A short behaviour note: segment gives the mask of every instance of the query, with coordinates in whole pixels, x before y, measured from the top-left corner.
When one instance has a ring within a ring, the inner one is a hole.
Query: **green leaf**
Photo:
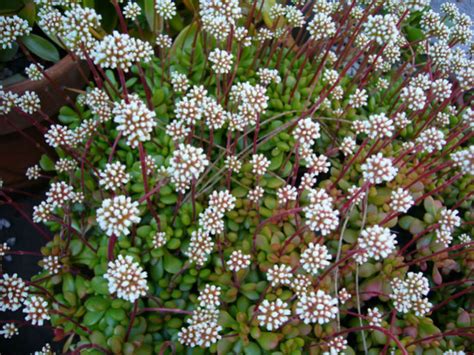
[[[168,253],[164,255],[164,269],[168,272],[173,274],[177,273],[181,270],[183,263],[181,260]]]
[[[83,320],[83,324],[86,326],[91,326],[99,322],[99,321],[102,317],[104,313],[105,312],[94,312],[88,311],[85,315]]]
[[[69,124],[73,122],[78,120],[79,118],[76,112],[71,108],[67,106],[63,106],[60,110],[59,117],[58,117],[61,122],[67,124]]]
[[[151,31],[154,32],[155,26],[155,19],[156,13],[154,3],[156,2],[153,0],[144,0],[144,11],[147,22]]]
[[[49,41],[39,36],[34,34],[30,34],[30,35],[23,37],[22,40],[25,46],[33,53],[39,57],[47,61],[55,62],[59,61],[60,57],[58,49]]]
[[[88,298],[85,303],[85,306],[88,311],[95,312],[102,312],[107,310],[110,304],[110,302],[106,299],[100,296],[95,296]]]
[[[406,28],[407,38],[410,42],[419,41],[425,38],[424,34],[422,30],[418,28],[410,26],[407,26]]]
[[[53,171],[55,170],[54,163],[46,154],[43,154],[39,162],[40,167],[45,171]]]
[[[278,346],[279,340],[279,335],[274,333],[266,332],[262,332],[257,341],[264,350],[270,350],[274,349]]]
[[[247,355],[260,355],[261,353],[261,351],[257,344],[252,342],[248,342],[250,343],[244,347],[244,354]]]
[[[108,289],[107,281],[102,277],[96,276],[91,281],[91,286],[96,293],[105,295],[109,294]]]

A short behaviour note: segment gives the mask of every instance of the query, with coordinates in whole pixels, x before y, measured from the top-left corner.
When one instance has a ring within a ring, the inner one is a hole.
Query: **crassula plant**
[[[0,282],[1,309],[25,312],[25,322],[4,321],[2,333],[10,338],[26,326],[52,325],[57,340],[65,339],[64,351],[88,354],[214,353],[277,354],[393,353],[462,354],[474,351],[472,310],[473,273],[472,210],[474,153],[471,96],[474,83],[472,53],[464,50],[471,40],[471,19],[449,3],[442,5],[441,14],[430,9],[427,0],[296,1],[288,5],[271,1],[199,0],[193,21],[174,39],[167,32],[177,6],[170,0],[155,0],[155,9],[164,26],[158,35],[139,37],[144,22],[141,5],[112,0],[119,19],[119,31],[96,37],[101,20],[92,9],[75,5],[57,16],[70,16],[78,21],[67,48],[88,63],[92,80],[71,106],[62,108],[58,123],[41,111],[41,104],[32,93],[18,97],[2,91],[2,111],[15,110],[34,123],[58,156],[46,155],[26,172],[31,179],[47,179],[50,186],[43,202],[35,207],[32,218],[22,213],[48,241],[39,255],[43,271],[27,282],[15,274],[4,274]],[[0,193],[4,202],[21,211],[7,185]],[[2,254],[26,254],[3,245]]]

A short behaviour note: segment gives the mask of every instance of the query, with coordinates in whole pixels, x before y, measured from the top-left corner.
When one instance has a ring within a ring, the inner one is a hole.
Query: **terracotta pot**
[[[37,163],[44,151],[49,149],[46,145],[42,136],[29,120],[12,110],[7,116],[0,116],[0,177],[4,182],[6,186],[17,188],[30,186],[34,183],[26,179],[25,174],[27,168]],[[4,90],[21,94],[27,91],[34,91],[40,96],[42,110],[50,117],[55,118],[61,107],[67,104],[64,96],[59,94],[53,84],[48,80],[44,78],[38,81],[25,80],[5,87]],[[86,81],[80,71],[80,66],[86,77],[90,71],[85,63],[78,64],[68,55],[45,71],[56,85],[63,88],[73,88],[78,89],[84,87]],[[65,91],[67,95],[74,98],[74,93]],[[38,115],[34,115],[39,122],[43,119]]]

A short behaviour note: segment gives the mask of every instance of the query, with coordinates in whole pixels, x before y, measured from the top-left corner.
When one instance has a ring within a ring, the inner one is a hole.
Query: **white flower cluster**
[[[51,275],[53,275],[58,274],[61,268],[60,258],[57,256],[48,255],[50,256],[43,257],[42,261],[44,270],[45,270]]]
[[[297,189],[293,186],[289,185],[285,185],[278,189],[277,192],[278,203],[281,205],[285,205],[287,203],[291,201],[296,201],[298,196],[298,194]]]
[[[403,88],[400,94],[400,98],[405,104],[407,108],[413,111],[417,111],[423,109],[426,103],[427,98],[423,89],[418,86],[410,85]]]
[[[47,203],[54,208],[62,206],[74,198],[74,194],[73,187],[69,185],[62,181],[58,182],[52,183],[49,190],[46,194],[47,199],[46,200]]]
[[[293,137],[294,135],[296,141],[300,146],[309,147],[314,145],[316,139],[320,138],[320,127],[319,123],[313,121],[311,117],[309,117],[302,119],[298,120],[296,127],[293,132]]]
[[[443,208],[440,213],[440,217],[438,221],[439,227],[436,231],[436,235],[438,242],[448,248],[453,238],[452,234],[456,228],[458,228],[461,224],[461,219],[458,215],[458,210],[450,210]]]
[[[390,208],[394,211],[400,213],[405,213],[413,206],[414,202],[414,200],[409,191],[406,190],[402,188],[398,188],[397,190],[392,191],[390,204]]]
[[[0,47],[3,49],[11,48],[18,37],[26,36],[30,33],[31,29],[27,21],[16,15],[10,16],[5,16],[1,15],[0,18],[0,34],[1,32],[0,41]]]
[[[247,196],[249,200],[250,201],[256,204],[258,204],[260,201],[264,194],[264,189],[260,186],[256,186],[256,187],[248,192],[248,196]]]
[[[328,14],[322,13],[316,13],[313,18],[308,24],[307,28],[309,32],[311,37],[314,41],[318,41],[324,39],[326,39],[332,36],[336,33],[336,25],[332,19]]]
[[[18,97],[16,101],[16,105],[23,111],[31,115],[40,110],[41,108],[41,102],[39,97],[37,93],[32,91],[25,91],[22,95]]]
[[[163,247],[166,243],[166,233],[164,232],[158,232],[153,235],[152,244],[154,248],[159,248]]]
[[[10,311],[14,312],[20,308],[28,295],[28,288],[25,282],[16,274],[10,275],[4,272],[0,280],[0,311],[4,312],[6,311]]]
[[[171,48],[172,44],[172,38],[169,36],[165,34],[158,34],[155,41],[156,45],[160,48],[165,49]]]
[[[276,83],[277,84],[281,82],[281,79],[279,75],[278,70],[274,69],[263,68],[259,68],[257,72],[257,76],[258,76],[262,85],[268,85],[272,82]]]
[[[106,199],[102,202],[101,208],[97,209],[97,221],[101,229],[105,231],[106,235],[110,236],[114,235],[118,236],[127,235],[130,233],[129,229],[132,225],[140,222],[138,206],[138,202],[132,202],[131,198],[123,195],[119,195],[112,198]]]
[[[41,349],[40,351],[36,351],[31,355],[55,355],[55,354],[52,349],[50,344],[48,343],[46,343]]]
[[[204,30],[208,31],[212,35],[219,40],[225,39],[229,34],[232,27],[236,29],[237,21],[242,15],[242,10],[238,0],[228,0],[224,1],[218,0],[199,0],[200,15]]]
[[[325,245],[317,244],[313,243],[309,243],[308,247],[304,251],[301,255],[300,259],[300,263],[303,269],[310,274],[315,275],[322,269],[330,265],[330,261],[332,257]]]
[[[42,201],[38,206],[34,206],[33,209],[33,220],[36,224],[37,223],[47,222],[51,216],[53,208],[50,204],[45,201]]]
[[[173,87],[173,89],[177,92],[181,92],[183,93],[187,91],[190,85],[188,80],[185,74],[177,72],[172,72],[171,75],[171,83]]]
[[[275,302],[270,302],[266,299],[258,306],[257,311],[258,314],[257,319],[261,327],[265,327],[269,331],[273,331],[278,329],[289,320],[288,316],[292,314],[287,304],[278,298]]]
[[[45,135],[45,140],[51,147],[56,148],[60,146],[72,146],[76,143],[73,131],[66,127],[58,124],[55,124],[50,127],[48,131]]]
[[[155,3],[155,9],[158,15],[162,17],[165,20],[171,20],[176,14],[176,7],[175,3],[171,0],[156,0]]]
[[[147,272],[143,270],[139,263],[133,261],[133,257],[129,255],[124,256],[120,255],[113,261],[109,261],[107,271],[104,275],[104,278],[108,280],[108,286],[110,294],[116,294],[118,298],[123,299],[132,303],[136,300],[145,295],[148,290],[147,279]]]
[[[26,174],[25,174],[29,181],[30,180],[36,180],[40,178],[41,174],[41,169],[39,165],[35,165],[30,167],[26,170]]]
[[[141,61],[146,62],[150,61],[154,54],[152,47],[149,43],[120,32],[115,31],[111,34],[106,36],[99,42],[95,46],[91,54],[92,59],[96,65],[99,65],[103,68],[120,69],[127,73],[134,63]]]
[[[16,323],[5,323],[0,331],[0,335],[4,335],[2,336],[6,339],[9,339],[13,337],[14,336],[19,334],[19,331],[15,324]]]
[[[185,254],[189,257],[191,263],[195,263],[199,266],[203,266],[206,262],[214,247],[214,243],[208,233],[206,233],[199,229],[199,230],[192,232],[188,249]]]
[[[238,106],[238,116],[240,116],[244,119],[246,124],[256,124],[256,116],[263,113],[268,106],[267,88],[259,84],[253,85],[247,82],[243,83],[238,83],[232,86],[230,93],[230,100]]]
[[[455,153],[451,154],[451,158],[455,163],[458,167],[460,167],[462,172],[468,175],[474,175],[474,145],[472,145],[467,148],[463,150],[461,150]]]
[[[66,158],[60,158],[55,164],[54,169],[59,173],[72,173],[78,166],[76,161],[72,159]]]
[[[107,163],[103,170],[99,172],[99,185],[104,187],[105,189],[114,191],[115,190],[126,184],[130,181],[130,175],[126,171],[126,166],[118,161],[114,163]]]
[[[45,320],[49,320],[50,318],[48,307],[48,303],[43,297],[39,296],[32,296],[24,302],[23,314],[26,313],[25,320],[30,321],[34,325],[42,326]]]
[[[382,327],[382,314],[377,307],[373,307],[375,308],[368,308],[367,313],[368,322],[370,326]]]
[[[344,154],[344,155],[349,156],[353,154],[356,147],[356,141],[353,137],[349,136],[346,137],[345,136],[340,146],[340,148]]]
[[[376,42],[380,45],[389,44],[393,43],[397,41],[400,35],[397,26],[398,19],[394,15],[390,14],[385,15],[370,15],[367,20],[364,26],[364,34],[368,39]]]
[[[38,81],[43,79],[43,76],[44,66],[39,63],[33,63],[26,67],[25,69],[25,73],[31,81]]]
[[[125,6],[123,10],[123,13],[124,17],[133,21],[135,21],[137,18],[141,13],[141,9],[139,5],[137,3],[130,1]]]
[[[155,120],[156,116],[155,112],[148,109],[145,103],[136,96],[133,96],[128,103],[124,100],[115,103],[113,111],[114,116],[114,122],[118,124],[117,129],[127,136],[127,143],[133,148],[137,148],[140,142],[144,142],[151,139],[151,133],[156,125],[157,124]]]
[[[227,265],[230,271],[237,272],[244,269],[248,268],[250,265],[250,255],[245,254],[240,250],[234,250],[231,254],[228,261],[227,260]]]
[[[1,257],[5,256],[6,252],[8,252],[10,250],[10,246],[6,243],[0,243],[0,257]]]
[[[306,223],[312,231],[321,233],[321,235],[325,236],[329,234],[337,228],[339,224],[339,210],[333,208],[333,200],[323,189],[318,189],[314,190],[310,190],[309,194],[310,204],[302,209],[305,214]]]
[[[191,183],[199,178],[209,164],[209,162],[202,148],[197,148],[188,144],[180,144],[173,154],[170,160],[170,165],[167,172],[170,174],[171,180],[176,186],[176,191],[183,193],[188,189]]]
[[[399,278],[396,278],[391,281],[392,292],[390,296],[393,301],[394,305],[398,312],[405,313],[412,311],[418,316],[423,316],[429,312],[432,306],[432,305],[425,296],[429,293],[430,288],[429,287],[428,279],[421,273],[408,272],[404,281]]]
[[[446,143],[446,141],[444,138],[444,133],[440,130],[434,127],[423,130],[417,139],[416,138],[416,143],[422,145],[424,151],[428,153],[432,153],[433,152],[442,150]]]
[[[359,108],[364,106],[368,103],[367,102],[368,97],[367,92],[365,89],[359,89],[357,88],[353,94],[349,97],[349,105],[350,105],[355,108]]]
[[[188,320],[189,326],[187,327],[181,328],[178,334],[178,339],[180,343],[186,346],[195,347],[195,346],[208,347],[217,342],[221,337],[219,333],[223,328],[217,324],[219,312],[217,308],[220,304],[220,300],[221,288],[214,285],[207,284],[198,297],[199,308],[193,312],[192,318]]]
[[[299,317],[306,324],[316,323],[321,324],[326,324],[336,317],[338,310],[337,305],[338,301],[322,290],[319,290],[315,292],[310,292],[299,297],[296,306],[296,313]]]
[[[252,173],[256,175],[257,176],[264,176],[267,170],[270,165],[270,161],[262,154],[253,154],[251,158],[250,163],[252,166]]]
[[[373,258],[375,260],[382,260],[390,255],[395,249],[397,243],[395,235],[390,233],[390,229],[382,227],[378,225],[374,225],[363,230],[358,240],[359,247],[364,251],[356,255],[355,259],[360,264],[366,263],[369,258]]]
[[[282,264],[280,265],[275,264],[274,266],[267,271],[267,278],[270,282],[273,287],[277,287],[283,285],[289,286],[293,277],[293,273],[290,266]]]
[[[52,26],[47,22],[51,21],[50,15],[43,19],[43,21],[51,31],[51,34],[55,35],[59,30],[59,36],[68,48],[72,50],[82,58],[84,58],[84,51],[89,52],[95,47],[98,42],[92,33],[90,29],[99,29],[101,25],[101,21],[102,17],[92,8],[82,6],[74,3],[64,14],[60,19],[60,23]],[[54,23],[58,20],[55,16],[53,23]],[[57,25],[59,28],[55,28]]]
[[[212,64],[212,70],[217,74],[227,74],[231,71],[232,67],[233,55],[227,51],[216,48],[209,55],[208,59]]]
[[[368,158],[364,164],[362,164],[361,168],[363,175],[364,180],[372,184],[379,184],[384,181],[389,182],[393,180],[398,173],[398,169],[394,167],[390,158],[384,158],[381,152]]]
[[[374,114],[369,116],[368,120],[364,121],[365,125],[365,131],[371,139],[377,139],[387,137],[392,137],[394,128],[392,120],[383,113],[378,114]]]
[[[323,352],[323,355],[334,355],[343,354],[347,348],[347,340],[342,336],[337,336],[329,340],[327,344],[329,348],[329,351],[325,352]]]

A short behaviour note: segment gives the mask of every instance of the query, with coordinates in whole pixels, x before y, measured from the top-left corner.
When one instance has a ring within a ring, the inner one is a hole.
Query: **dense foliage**
[[[62,108],[57,124],[44,114],[33,92],[19,97],[2,91],[3,111],[15,110],[34,121],[58,156],[46,155],[26,173],[31,178],[50,178],[50,188],[44,201],[36,207],[31,221],[45,224],[54,236],[41,251],[44,271],[26,283],[15,275],[5,275],[0,282],[4,310],[22,309],[33,326],[48,320],[55,329],[56,339],[66,339],[64,349],[87,353],[273,353],[277,354],[330,353],[462,354],[472,350],[472,276],[473,112],[470,107],[473,84],[473,64],[460,45],[471,41],[471,21],[451,4],[444,4],[441,15],[428,8],[428,1],[314,1],[289,5],[255,2],[201,0],[196,6],[196,18],[173,39],[167,35],[168,22],[177,12],[171,0],[157,0],[155,10],[164,25],[153,34],[153,49],[149,36],[139,37],[146,22],[141,6],[114,2],[120,30],[101,36],[101,17],[92,9],[46,1],[75,31],[59,26],[57,34],[74,54],[87,62],[93,79],[71,106]],[[6,190],[0,193],[6,202],[18,208]]]

